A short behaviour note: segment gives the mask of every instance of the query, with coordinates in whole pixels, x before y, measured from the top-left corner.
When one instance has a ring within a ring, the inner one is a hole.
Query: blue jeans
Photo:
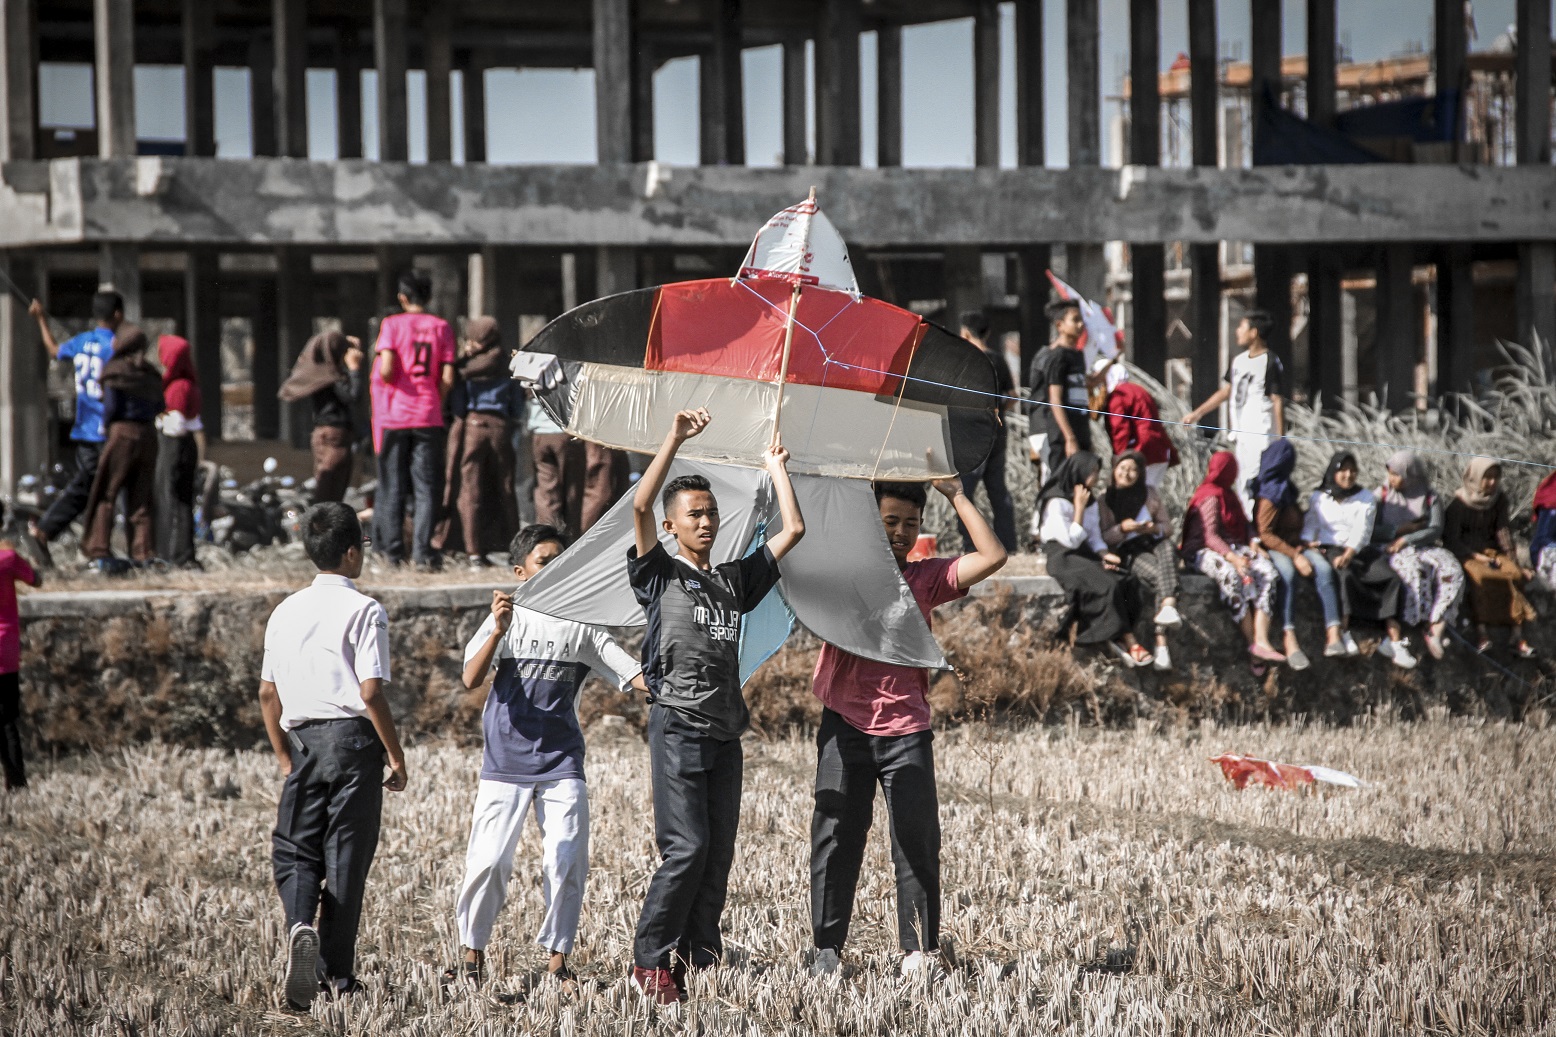
[[[1313,568],[1313,583],[1319,596],[1326,627],[1341,624],[1340,595],[1335,571],[1325,556],[1315,550],[1307,550],[1302,552]],[[1295,630],[1295,593],[1298,575],[1293,558],[1283,553],[1271,551],[1268,555],[1281,577],[1277,593],[1277,602],[1285,630]]]

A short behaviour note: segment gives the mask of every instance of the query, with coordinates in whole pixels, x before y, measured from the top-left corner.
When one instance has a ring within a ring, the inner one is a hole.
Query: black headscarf
[[[1143,454],[1138,451],[1128,451],[1115,457],[1112,463],[1112,471],[1116,472],[1120,463],[1126,460],[1133,460],[1139,474],[1135,483],[1128,487],[1119,487],[1111,477],[1109,487],[1104,495],[1104,501],[1116,520],[1133,519],[1146,504],[1149,492],[1145,477],[1147,463]]]
[[[1101,467],[1100,459],[1094,453],[1082,450],[1067,458],[1056,467],[1041,489],[1038,505],[1040,509],[1044,508],[1050,499],[1073,499],[1075,487],[1085,484]]]
[[[1327,467],[1320,487],[1321,491],[1338,500],[1345,500],[1362,490],[1359,477],[1350,489],[1343,489],[1336,484],[1335,477],[1339,470],[1348,465],[1359,470],[1359,466],[1355,454],[1348,450],[1340,450],[1333,455]]]

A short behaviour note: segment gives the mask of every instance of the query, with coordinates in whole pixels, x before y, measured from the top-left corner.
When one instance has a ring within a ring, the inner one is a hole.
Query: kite
[[[993,363],[981,349],[901,308],[860,294],[841,236],[816,205],[813,197],[775,215],[757,234],[737,276],[676,283],[601,298],[566,313],[539,332],[526,351],[556,362],[548,369],[521,353],[514,372],[539,388],[538,397],[570,435],[607,446],[643,453],[656,451],[675,412],[705,406],[717,419],[704,434],[684,444],[682,457],[755,469],[763,466],[763,452],[778,434],[791,455],[790,472],[851,478],[923,481],[969,472],[984,462],[998,434],[998,389]]]
[[[1299,766],[1234,754],[1223,754],[1209,760],[1219,765],[1225,778],[1238,789],[1254,784],[1289,790],[1294,790],[1309,784],[1322,783],[1354,788],[1363,787],[1364,783],[1349,773],[1319,766]]]

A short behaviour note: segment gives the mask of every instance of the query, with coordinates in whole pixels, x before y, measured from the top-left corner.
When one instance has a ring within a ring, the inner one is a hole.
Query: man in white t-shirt
[[[1228,404],[1227,433],[1233,444],[1240,472],[1251,478],[1258,470],[1263,451],[1270,441],[1285,435],[1284,398],[1287,391],[1284,367],[1280,360],[1268,347],[1268,337],[1273,329],[1273,318],[1264,310],[1249,310],[1235,331],[1237,343],[1244,351],[1233,358],[1224,377],[1225,384],[1186,416],[1185,423],[1194,424],[1224,403]],[[1252,503],[1245,480],[1240,480],[1236,491],[1248,515],[1253,516]]]
[[[383,790],[403,792],[407,781],[405,760],[382,688],[391,676],[387,614],[379,602],[358,592],[353,581],[362,572],[364,539],[355,510],[342,503],[327,502],[311,507],[302,520],[305,551],[320,572],[311,585],[287,597],[272,614],[266,627],[259,699],[267,732],[284,778],[272,840],[272,864],[289,931],[284,993],[290,1007],[304,1012],[322,989],[335,997],[355,991],[355,947],[366,880],[378,843]]]

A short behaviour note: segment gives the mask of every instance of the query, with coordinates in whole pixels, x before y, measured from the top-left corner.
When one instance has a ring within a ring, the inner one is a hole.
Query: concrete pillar
[[[1518,248],[1518,276],[1516,292],[1517,340],[1523,344],[1532,345],[1536,336],[1548,348],[1556,347],[1556,243],[1548,242],[1521,243]]]
[[[456,254],[439,252],[425,258],[423,262],[432,283],[432,294],[428,307],[431,312],[449,322],[457,330],[457,320],[464,310],[464,272]]]
[[[1307,52],[1308,66],[1306,88],[1308,121],[1322,127],[1331,127],[1336,113],[1336,75],[1337,41],[1336,0],[1307,0]],[[1459,32],[1462,40],[1464,26],[1463,5],[1461,0],[1449,0],[1459,7]],[[1443,0],[1438,0],[1438,7],[1442,6]]]
[[[1252,118],[1252,144],[1254,164],[1261,164],[1260,156],[1266,145],[1263,135],[1267,130],[1259,115],[1267,91],[1271,104],[1279,104],[1281,88],[1282,0],[1251,0],[1250,31],[1250,91]]]
[[[859,39],[861,28],[861,0],[822,0],[820,22],[815,44],[817,113],[816,124],[817,162],[822,165],[857,166],[860,160],[860,135],[861,117]]]
[[[1221,284],[1219,261],[1219,246],[1215,244],[1189,245],[1191,276],[1189,326],[1192,336],[1191,370],[1192,386],[1191,401],[1196,406],[1210,396],[1219,386],[1222,375],[1220,348],[1220,318]]]
[[[96,122],[99,138],[99,156],[105,158],[133,157],[137,149],[134,100],[134,0],[93,0],[95,52],[94,80],[96,96]]]
[[[1470,247],[1463,245],[1451,245],[1441,248],[1437,258],[1436,278],[1437,298],[1437,394],[1455,392],[1464,393],[1472,390],[1477,365],[1474,335],[1474,288]]]
[[[961,315],[967,310],[984,310],[987,300],[987,291],[982,265],[982,252],[977,246],[947,246],[943,253],[943,271],[946,311],[941,322],[943,326],[954,334],[959,331]]]
[[[1015,53],[1017,165],[1042,167],[1045,163],[1046,151],[1044,98],[1043,15],[1041,0],[1015,0]]]
[[[1130,246],[1132,285],[1132,305],[1129,326],[1131,345],[1131,358],[1136,365],[1159,381],[1165,381],[1167,356],[1167,311],[1165,295],[1165,251],[1161,243],[1139,243]]]
[[[1160,44],[1158,0],[1130,0],[1130,85],[1129,162],[1143,167],[1160,164],[1160,102],[1159,92]],[[1129,323],[1133,362],[1157,380],[1165,380],[1167,355],[1167,313],[1165,295],[1165,252],[1160,243],[1137,243],[1130,246],[1132,286],[1132,305]]]
[[[183,0],[182,20],[184,75],[184,98],[186,133],[185,156],[212,157],[216,152],[214,114],[214,4],[201,0]]]
[[[274,48],[273,87],[275,100],[274,105],[277,122],[277,154],[281,157],[304,158],[308,156],[307,107],[306,89],[307,33],[305,0],[272,0],[272,15]]]
[[[713,46],[700,56],[701,162],[710,165],[740,165],[745,163],[745,143],[743,113],[743,81],[741,55],[742,33],[741,0],[714,0],[711,5]]]
[[[629,248],[600,246],[596,251],[596,291],[598,298],[634,290],[638,287],[637,256],[635,250]]]
[[[506,340],[519,347],[520,293],[520,254],[518,249],[506,246],[486,246],[481,252],[483,312],[497,320]]]
[[[359,41],[355,29],[343,29],[337,39],[336,93],[338,154],[341,159],[359,159],[363,157],[362,72],[363,65]]]
[[[1214,167],[1218,165],[1218,126],[1219,84],[1216,0],[1189,0],[1189,31],[1191,74],[1191,139],[1193,165]]]
[[[1291,259],[1289,250],[1283,246],[1256,245],[1254,255],[1255,305],[1269,313],[1274,321],[1274,328],[1268,344],[1290,372],[1292,365],[1290,329],[1292,320],[1291,285]]]
[[[196,246],[186,253],[184,284],[185,313],[182,331],[190,341],[198,372],[202,406],[201,417],[208,439],[220,439],[222,430],[222,377],[221,320],[218,254],[214,248]]]
[[[999,102],[1000,66],[999,9],[998,0],[977,0],[974,12],[973,56],[974,96],[975,164],[981,167],[998,167],[1000,147],[1000,119]]]
[[[277,142],[275,96],[271,86],[274,68],[274,54],[271,39],[267,34],[257,32],[250,38],[248,51],[251,123],[251,152],[256,157],[277,155]]]
[[[1191,73],[1191,145],[1194,166],[1218,166],[1219,100],[1216,0],[1189,0],[1188,8]],[[1212,243],[1189,246],[1191,273],[1190,329],[1192,336],[1192,402],[1196,405],[1210,396],[1220,384],[1220,313],[1221,291],[1219,245]]]
[[[1025,246],[1017,252],[1019,278],[1019,320],[1022,384],[1026,384],[1032,361],[1037,351],[1047,345],[1051,337],[1051,328],[1045,313],[1051,288],[1046,272],[1050,264],[1050,247],[1046,246]]]
[[[274,351],[274,368],[275,388],[270,391],[272,395],[287,376],[313,331],[311,254],[309,250],[293,246],[276,248],[276,347]],[[304,400],[279,404],[279,438],[299,448],[307,445],[311,427],[309,403]]]
[[[374,250],[377,268],[376,273],[377,287],[374,318],[379,318],[385,311],[392,310],[398,311],[397,288],[400,275],[413,266],[414,254],[410,249],[401,246],[379,245]]]
[[[408,161],[408,134],[406,0],[373,0],[374,50],[377,74],[379,161]]]
[[[1342,327],[1341,285],[1342,267],[1331,251],[1321,248],[1309,251],[1307,261],[1308,285],[1308,368],[1310,385],[1325,408],[1335,408],[1343,397],[1344,379],[1340,360]]]
[[[45,391],[48,360],[32,317],[27,312],[27,305],[12,292],[0,293],[0,491],[11,493],[21,475],[35,471],[49,459],[50,438],[49,401]],[[37,269],[36,264],[20,260],[21,254],[0,252],[0,270],[17,282],[25,294],[41,295],[41,288],[29,274]]]
[[[1415,368],[1419,352],[1416,330],[1416,312],[1412,282],[1412,251],[1409,245],[1390,244],[1383,247],[1376,271],[1375,286],[1376,324],[1375,355],[1375,379],[1377,395],[1382,403],[1391,410],[1402,411],[1411,406],[1411,395],[1415,387]]]
[[[252,334],[254,346],[250,376],[252,399],[252,430],[255,439],[276,439],[280,432],[280,402],[276,395],[279,388],[279,362],[277,298],[277,285],[274,279],[261,277],[254,283],[254,307],[251,317]]]
[[[1458,128],[1454,142],[1462,141],[1464,131],[1460,119],[1464,110],[1464,93],[1469,85],[1467,62],[1468,41],[1465,5],[1461,0],[1434,0],[1434,46],[1435,84],[1438,92],[1459,91],[1459,101],[1454,114]],[[1310,27],[1309,40],[1313,39]],[[1320,0],[1308,0],[1312,4]],[[1331,4],[1333,0],[1322,0]]]
[[[1068,123],[1069,163],[1071,167],[1096,167],[1101,163],[1100,132],[1099,22],[1097,0],[1066,0],[1066,44],[1068,83]]]
[[[597,152],[600,163],[621,163],[635,161],[634,130],[636,126],[634,98],[635,72],[635,4],[630,0],[593,0],[593,52],[597,114]]]
[[[450,162],[452,158],[452,109],[451,76],[453,60],[451,34],[451,4],[435,4],[429,10],[424,25],[423,47],[425,56],[427,140],[427,162]]]
[[[903,102],[902,30],[900,26],[883,24],[877,28],[877,165],[882,168],[899,167],[902,163],[903,133]]]
[[[487,159],[486,123],[485,66],[483,56],[476,52],[469,52],[463,64],[463,84],[462,113],[464,129],[464,159],[466,164],[484,163]]]
[[[807,78],[804,40],[790,39],[783,42],[782,61],[783,149],[785,165],[807,165],[809,160],[807,141]],[[900,108],[900,86],[898,99]]]
[[[577,253],[567,252],[561,255],[559,262],[562,300],[561,305],[564,313],[579,306],[579,287]]]
[[[654,77],[658,64],[652,40],[640,37],[632,62],[633,77],[632,116],[633,124],[631,148],[632,160],[636,162],[645,162],[654,160]]]
[[[0,0],[0,125],[0,161],[34,159],[37,153],[38,102],[36,0]]]
[[[106,243],[99,246],[99,278],[100,288],[116,291],[123,297],[125,320],[138,323],[142,318],[142,295],[139,265],[139,247],[129,243]]]

